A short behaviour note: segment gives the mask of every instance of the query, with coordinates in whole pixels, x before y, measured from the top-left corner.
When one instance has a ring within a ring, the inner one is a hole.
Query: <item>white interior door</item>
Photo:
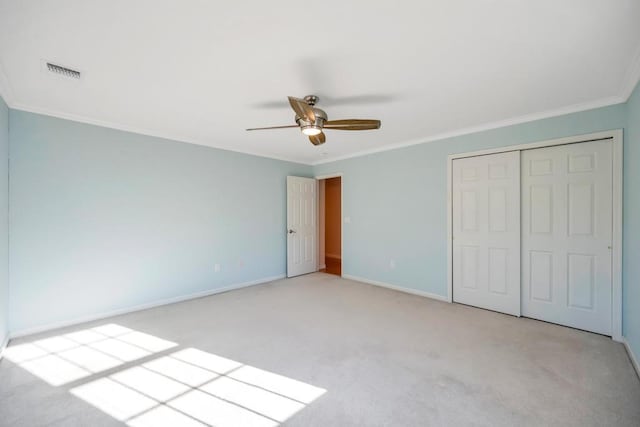
[[[453,221],[453,301],[519,316],[520,312],[520,160],[518,151],[458,159],[453,161],[452,173]]]
[[[317,183],[315,179],[287,176],[287,276],[291,277],[317,271],[317,253],[318,247],[316,239],[318,222],[317,217]]]
[[[522,305],[522,315],[529,317],[609,335],[611,331],[612,277],[611,245],[612,239],[612,142],[608,140],[581,143],[523,151],[522,156],[522,280],[523,284]]]

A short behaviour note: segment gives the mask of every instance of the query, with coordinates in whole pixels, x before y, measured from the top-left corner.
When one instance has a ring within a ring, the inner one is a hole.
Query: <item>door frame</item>
[[[344,267],[344,219],[343,215],[344,211],[344,177],[342,172],[338,172],[340,173],[335,173],[315,176],[316,184],[317,188],[319,180],[327,180],[325,179],[340,177],[341,191],[340,211],[341,231],[341,263]],[[316,191],[317,197],[317,218],[319,218],[320,213],[319,192],[320,191]],[[319,236],[320,228],[318,225],[317,230],[317,237],[316,241],[318,242],[318,261],[319,259],[320,252],[319,243],[320,239]],[[341,277],[343,277],[344,269],[341,269]],[[319,272],[319,261],[318,263],[318,270]],[[325,220],[325,228],[326,226],[326,218]],[[325,249],[326,247],[326,241],[325,243]]]
[[[522,144],[490,149],[452,154],[447,156],[447,279],[448,283],[447,290],[447,301],[453,303],[453,220],[452,178],[453,160],[462,158],[513,151],[518,151],[608,139],[612,140],[613,170],[613,201],[612,212],[613,216],[612,235],[612,339],[619,342],[623,342],[622,329],[622,251],[623,187],[623,129],[616,129],[606,131]]]

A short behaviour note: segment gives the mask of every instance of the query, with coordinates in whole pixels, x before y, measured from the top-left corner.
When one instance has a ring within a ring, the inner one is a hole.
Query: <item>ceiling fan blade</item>
[[[352,131],[367,130],[375,130],[379,129],[379,126],[375,125],[337,125],[332,126],[327,126],[323,127],[324,129],[333,130],[348,130]]]
[[[300,126],[296,125],[286,125],[282,126],[276,126],[268,127],[250,128],[246,129],[246,131],[263,130],[274,129],[293,128],[297,128]]]
[[[378,129],[382,126],[380,120],[356,119],[346,119],[344,120],[336,120],[326,121],[323,126],[325,129],[344,130],[371,130]]]
[[[297,116],[308,122],[315,123],[316,117],[312,107],[307,104],[307,102],[302,99],[297,98],[289,96],[288,99],[291,106],[295,112]]]
[[[342,120],[330,120],[325,122],[324,125],[337,126],[376,126],[379,128],[381,124],[381,120],[363,119],[346,119]]]
[[[315,135],[309,136],[309,140],[310,140],[312,144],[316,146],[325,143],[326,139],[326,138],[325,134],[321,132],[317,135]]]

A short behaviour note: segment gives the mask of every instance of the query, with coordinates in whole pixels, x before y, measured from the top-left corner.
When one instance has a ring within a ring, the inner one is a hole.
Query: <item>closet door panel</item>
[[[453,160],[452,178],[453,216],[453,301],[461,303],[519,316],[520,310],[520,167],[519,152],[509,152],[497,154]]]
[[[607,140],[581,143],[522,151],[522,315],[551,322],[609,335],[611,334],[611,312],[612,290],[611,272],[612,208],[612,142]]]

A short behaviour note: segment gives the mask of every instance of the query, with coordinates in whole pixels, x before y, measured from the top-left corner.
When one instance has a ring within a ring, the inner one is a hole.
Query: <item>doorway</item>
[[[342,276],[342,270],[342,177],[338,176],[318,180],[319,205],[319,271],[340,276]]]

